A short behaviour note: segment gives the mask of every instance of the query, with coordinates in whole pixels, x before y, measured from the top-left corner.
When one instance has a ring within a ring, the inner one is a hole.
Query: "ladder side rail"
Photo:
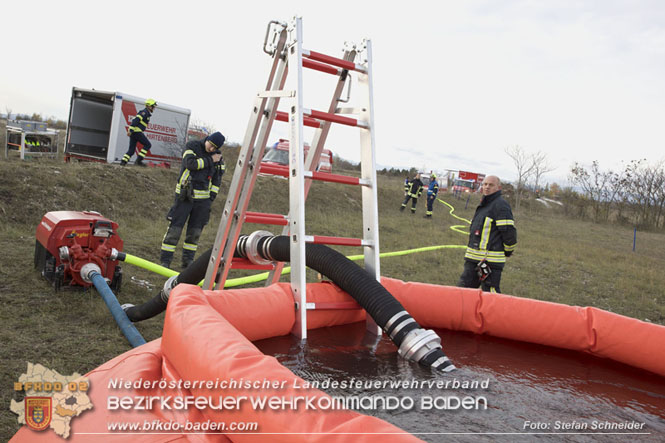
[[[222,253],[222,262],[223,266],[218,273],[215,282],[215,289],[222,289],[230,271],[235,248],[245,220],[245,215],[251,198],[258,174],[260,161],[265,151],[265,147],[274,121],[274,112],[280,101],[280,96],[267,97],[266,105],[260,117],[259,129],[251,155],[246,161],[247,172],[243,177],[235,210],[232,217],[229,221],[228,233],[226,243]],[[274,80],[273,90],[283,90],[288,68],[286,61],[280,57],[279,67]]]
[[[267,104],[267,98],[256,97],[248,126],[229,189],[222,217],[220,221],[203,285],[204,289],[213,289],[222,271],[220,267],[227,267],[226,263],[222,263],[222,256],[227,243],[230,226],[230,221],[235,213],[238,203],[240,187],[247,172],[247,164],[246,159],[251,156],[259,129],[259,122]],[[283,61],[280,57],[286,43],[287,32],[285,28],[280,34],[276,50],[272,60],[271,69],[268,79],[266,89],[270,89],[275,81],[275,77],[281,72],[279,65],[283,65]]]
[[[245,176],[236,211],[230,223],[231,225],[226,246],[223,253],[223,263],[231,263],[234,255],[236,245],[240,236],[249,204],[260,168],[259,165],[264,154],[266,145],[274,120],[274,114],[271,110],[276,109],[280,99],[277,97],[269,99],[269,105],[266,110],[257,139],[256,146],[253,150],[251,158],[247,165],[249,171]],[[216,283],[215,287],[219,289],[223,288],[231,266],[225,266],[219,274]],[[284,64],[284,70],[283,74],[280,78],[279,88],[283,88],[286,70],[286,64]]]
[[[295,91],[294,99],[290,101],[289,114],[290,135],[289,152],[289,216],[290,238],[291,288],[297,306],[295,323],[291,332],[303,340],[307,338],[306,278],[305,257],[305,204],[304,191],[305,187],[304,172],[303,98],[302,57],[302,21],[301,17],[295,17],[292,27],[293,42],[288,51],[288,65],[291,72],[289,89]]]
[[[323,121],[315,132],[308,157],[305,164],[305,169],[313,172],[316,168],[332,123]],[[329,107],[329,112],[334,112],[337,106],[339,99],[342,95],[346,81],[347,74],[342,73],[339,78],[332,97]],[[270,271],[268,278],[266,280],[266,287],[279,281],[285,263],[279,262],[276,265],[274,270]],[[356,51],[345,51],[344,60],[353,61],[356,55]],[[311,179],[305,181],[304,199],[306,199],[312,182]],[[289,235],[289,224],[282,229],[281,235]]]
[[[374,123],[372,68],[372,59],[371,40],[365,40],[364,55],[366,59],[366,71],[358,75],[361,105],[361,118],[368,123],[369,128],[359,128],[360,133],[361,161],[361,178],[372,182],[372,186],[363,186],[361,190],[363,218],[363,239],[373,246],[364,246],[364,260],[365,270],[380,282],[380,263],[377,186]],[[381,329],[368,314],[366,322],[366,327],[368,331],[376,335],[381,335]]]

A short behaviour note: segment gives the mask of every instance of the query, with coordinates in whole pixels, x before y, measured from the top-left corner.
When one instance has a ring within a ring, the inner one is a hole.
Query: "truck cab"
[[[454,193],[472,193],[476,191],[475,186],[475,181],[466,179],[456,179],[452,187],[451,191]]]
[[[262,164],[281,165],[289,165],[289,140],[281,139],[280,140],[267,149],[261,162]],[[333,156],[331,151],[327,149],[324,149],[317,165],[316,171],[323,172],[332,172]],[[304,148],[306,156],[310,148],[309,144],[305,143]]]

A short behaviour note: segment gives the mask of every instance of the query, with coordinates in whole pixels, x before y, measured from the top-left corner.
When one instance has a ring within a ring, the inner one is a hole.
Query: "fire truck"
[[[476,192],[480,189],[482,182],[485,178],[485,174],[476,173],[465,171],[459,171],[458,176],[454,181],[451,191],[454,193],[469,193]]]

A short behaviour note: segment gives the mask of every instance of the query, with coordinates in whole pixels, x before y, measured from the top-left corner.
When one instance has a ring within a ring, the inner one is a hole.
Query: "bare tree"
[[[548,163],[547,154],[540,151],[532,155],[533,168],[534,186],[535,190],[538,191],[539,187],[540,180],[544,174],[554,171],[556,168]]]
[[[601,213],[602,204],[606,197],[613,174],[611,171],[607,172],[600,171],[599,161],[593,161],[589,171],[582,165],[576,162],[571,169],[571,173],[570,180],[581,188],[585,196],[591,203],[593,211],[593,217],[594,221],[598,221]]]
[[[535,166],[533,159],[533,156],[527,154],[527,152],[521,147],[517,145],[506,147],[505,150],[506,154],[512,159],[517,171],[518,177],[516,187],[516,202],[515,211],[519,210],[520,204],[520,195],[529,177],[533,174]]]
[[[8,122],[10,120],[10,116],[12,112],[12,110],[9,106],[5,106],[6,114],[6,118]]]

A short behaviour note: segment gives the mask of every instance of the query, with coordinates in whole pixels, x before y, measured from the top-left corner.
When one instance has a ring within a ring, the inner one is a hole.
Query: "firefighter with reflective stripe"
[[[171,218],[170,224],[162,242],[160,260],[161,265],[169,268],[183,229],[187,222],[187,227],[182,256],[182,267],[186,268],[194,259],[198,243],[202,230],[209,220],[211,205],[218,193],[225,167],[220,149],[226,139],[220,132],[216,132],[202,140],[188,142],[185,149],[178,181],[175,188],[176,202],[170,211]]]
[[[149,124],[151,116],[157,104],[155,100],[151,99],[147,99],[145,103],[145,108],[137,113],[127,131],[127,135],[130,137],[128,152],[122,157],[120,164],[123,166],[129,162],[136,149],[137,142],[142,144],[143,146],[137,154],[135,164],[139,166],[145,166],[143,160],[151,147],[151,143],[145,134]]]
[[[439,187],[438,183],[436,179],[436,174],[432,173],[431,176],[431,180],[428,186],[427,193],[427,209],[426,213],[425,218],[432,218],[433,204],[437,196]]]
[[[412,199],[411,214],[415,214],[417,201],[418,197],[422,194],[423,188],[423,184],[420,178],[421,176],[419,172],[414,178],[414,179],[410,181],[406,197],[404,201],[401,206],[400,211],[404,211],[410,199]]]
[[[470,226],[469,240],[465,255],[464,269],[457,286],[475,288],[481,287],[484,292],[500,292],[500,281],[503,268],[506,262],[506,258],[511,256],[515,249],[517,242],[517,233],[512,212],[509,204],[501,197],[501,186],[499,178],[495,176],[487,176],[482,182],[482,192],[483,196],[480,204],[477,208]]]

